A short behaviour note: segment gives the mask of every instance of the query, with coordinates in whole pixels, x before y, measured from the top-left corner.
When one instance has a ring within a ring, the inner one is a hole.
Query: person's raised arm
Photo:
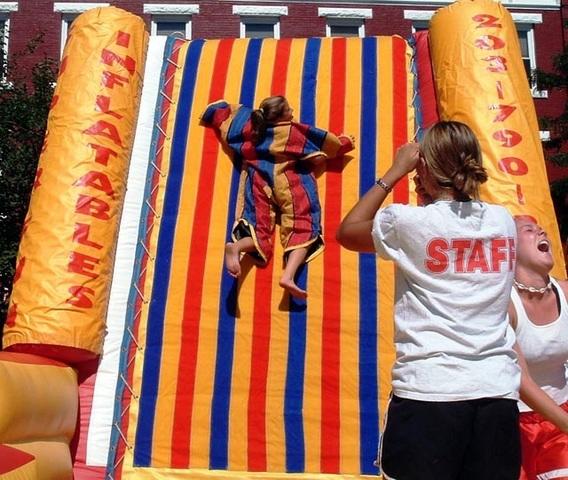
[[[342,221],[336,235],[337,240],[344,248],[361,252],[375,252],[372,236],[373,219],[376,213],[383,203],[387,195],[399,180],[414,169],[419,159],[419,145],[415,143],[410,143],[399,148],[392,165],[381,179],[383,186],[379,183],[375,184],[354,206]]]

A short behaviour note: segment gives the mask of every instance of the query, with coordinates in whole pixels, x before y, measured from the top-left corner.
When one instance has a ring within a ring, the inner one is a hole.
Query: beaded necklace
[[[527,291],[531,293],[537,293],[542,295],[543,294],[552,289],[552,284],[550,278],[547,284],[547,285],[541,288],[536,288],[531,286],[527,286],[521,283],[516,280],[514,280],[514,284],[517,289],[523,291]]]

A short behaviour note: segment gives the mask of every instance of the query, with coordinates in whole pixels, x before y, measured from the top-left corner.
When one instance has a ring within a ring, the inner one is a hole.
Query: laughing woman
[[[568,384],[566,376],[566,363],[568,359],[568,282],[557,280],[549,276],[554,263],[547,234],[529,217],[517,217],[516,221],[518,241],[517,246],[517,262],[509,312],[511,324],[516,332],[518,345],[524,357],[529,376],[523,375],[521,384],[520,423],[523,462],[521,480],[554,479],[568,479],[568,390]]]

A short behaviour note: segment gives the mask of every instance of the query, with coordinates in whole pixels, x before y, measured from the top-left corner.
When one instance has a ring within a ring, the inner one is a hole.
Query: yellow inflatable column
[[[101,352],[117,230],[135,127],[147,41],[143,19],[117,8],[95,8],[80,16],[73,24],[61,64],[56,90],[49,115],[45,144],[40,158],[33,192],[18,256],[16,276],[4,337],[4,346],[12,350],[36,353],[74,363],[95,357]]]
[[[547,231],[553,242],[555,262],[554,276],[565,277],[564,263],[558,229],[550,195],[536,114],[521,55],[516,29],[510,13],[499,3],[488,0],[462,0],[437,11],[430,23],[431,54],[440,116],[442,120],[455,120],[464,122],[474,130],[480,141],[484,155],[484,163],[491,178],[482,191],[483,200],[505,205],[513,215],[531,215]]]

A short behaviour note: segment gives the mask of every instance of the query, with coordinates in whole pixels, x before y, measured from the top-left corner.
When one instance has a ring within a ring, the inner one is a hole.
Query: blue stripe
[[[286,449],[286,472],[305,472],[305,441],[303,423],[303,405],[306,347],[306,331],[307,311],[306,302],[290,297],[288,356],[284,404],[285,439]],[[321,40],[314,38],[307,40],[304,58],[301,97],[301,123],[314,125],[315,119],[315,92],[318,62]],[[308,265],[304,264],[298,271],[296,282],[300,288],[306,289]]]
[[[229,145],[236,153],[241,152],[242,146],[244,142],[244,138],[243,131],[251,116],[251,109],[244,107],[240,107],[231,121],[227,134],[227,142]]]
[[[376,255],[372,254],[359,254],[359,308],[360,316],[359,339],[359,388],[360,422],[360,463],[361,473],[376,475],[378,470],[372,463],[376,459],[379,435],[378,428],[378,383],[377,334],[378,316],[376,283],[377,279]],[[364,195],[373,184],[376,170],[377,119],[377,92],[380,87],[377,82],[377,38],[362,38],[362,76],[360,167],[360,196]]]
[[[235,327],[235,321],[237,306],[237,290],[238,282],[223,269],[221,285],[219,308],[219,321],[211,418],[210,457],[210,469],[228,469],[228,433],[231,387],[231,377],[233,366]],[[240,103],[247,105],[253,105],[262,40],[258,39],[249,40],[243,74]],[[232,227],[235,217],[235,212],[241,165],[241,160],[237,157],[231,180],[227,218],[226,238],[230,240]]]
[[[165,314],[170,276],[172,247],[177,220],[187,141],[197,69],[203,44],[202,39],[189,43],[176,115],[169,169],[159,234],[154,272],[152,295],[148,316],[146,347],[145,351],[139,414],[136,435],[134,457],[134,466],[149,466],[151,461],[151,451],[159,383]]]
[[[301,183],[310,203],[310,211],[312,219],[311,221],[312,233],[317,234],[321,234],[321,207],[319,199],[316,180],[314,176],[306,173],[301,175],[300,176]]]
[[[274,157],[270,152],[270,146],[274,141],[275,133],[275,129],[271,127],[268,127],[265,132],[265,136],[261,142],[257,146],[257,150],[259,158],[255,163],[255,168],[260,171],[271,188],[274,188],[274,174],[275,164]]]

